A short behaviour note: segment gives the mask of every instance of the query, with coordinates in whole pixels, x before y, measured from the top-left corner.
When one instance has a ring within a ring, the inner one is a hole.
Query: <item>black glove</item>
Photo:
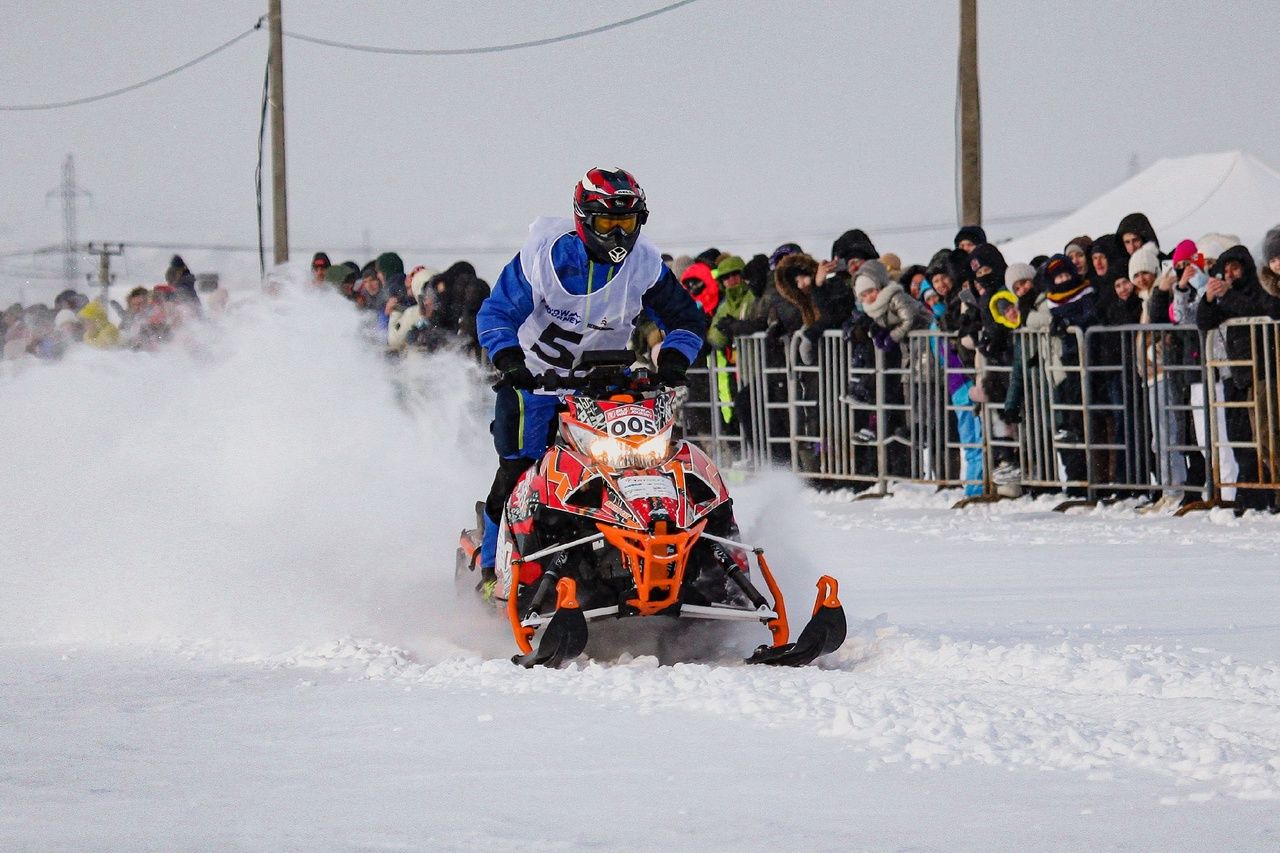
[[[536,383],[533,375],[526,365],[523,352],[517,347],[509,347],[498,352],[491,356],[491,360],[502,376],[499,385],[517,389],[530,390],[534,389]]]
[[[715,327],[724,335],[729,338],[737,337],[739,321],[730,316],[725,316],[716,322]]]
[[[660,383],[669,386],[682,386],[687,385],[688,381],[686,374],[690,364],[687,358],[679,352],[673,349],[664,347],[659,352],[657,363],[658,378]]]
[[[1066,320],[1060,316],[1053,316],[1050,323],[1048,331],[1051,336],[1065,338],[1068,332],[1068,324]]]
[[[1018,409],[1002,409],[999,413],[1002,420],[1009,425],[1014,425],[1022,423],[1023,419],[1022,412]]]

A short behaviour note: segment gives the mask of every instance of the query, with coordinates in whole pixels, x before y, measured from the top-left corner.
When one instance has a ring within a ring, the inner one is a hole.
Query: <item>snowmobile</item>
[[[477,528],[462,530],[456,568],[460,590],[479,594],[504,610],[520,652],[511,659],[519,665],[556,667],[584,652],[590,621],[607,619],[648,617],[759,622],[771,633],[771,641],[758,647],[746,663],[801,667],[839,648],[846,636],[846,620],[834,578],[821,576],[811,620],[792,643],[785,602],[761,548],[740,543],[730,497],[719,471],[703,451],[683,439],[671,440],[686,389],[657,385],[644,368],[634,367],[631,351],[585,352],[566,378],[550,371],[535,379],[542,390],[562,394],[556,438],[539,462],[523,473],[505,506],[499,525],[497,559],[491,578],[479,566],[483,505],[477,505]],[[766,598],[753,578],[748,554],[769,593]]]

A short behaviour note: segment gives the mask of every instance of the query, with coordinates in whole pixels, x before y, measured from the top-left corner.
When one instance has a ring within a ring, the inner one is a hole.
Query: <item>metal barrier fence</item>
[[[759,334],[736,339],[730,355],[712,354],[705,367],[690,371],[691,392],[684,416],[685,434],[702,445],[719,465],[753,468],[779,464],[804,477],[885,495],[894,482],[964,489],[967,499],[991,500],[1028,490],[1064,493],[1083,502],[1135,496],[1197,508],[1229,503],[1238,491],[1245,506],[1269,506],[1280,496],[1280,322],[1252,319],[1231,321],[1207,336],[1192,326],[1138,325],[1070,329],[1060,336],[1043,329],[1015,331],[1012,363],[996,364],[963,349],[953,335],[936,331],[912,332],[900,347],[883,350],[829,331],[803,352],[800,335],[781,341]]]
[[[1219,494],[1235,489],[1235,503],[1246,508],[1274,508],[1280,495],[1280,323],[1261,318],[1231,319],[1213,333],[1220,336],[1221,345],[1206,349],[1207,418],[1216,465],[1213,470],[1214,485]],[[1235,471],[1230,470],[1218,460],[1228,449],[1235,459]]]

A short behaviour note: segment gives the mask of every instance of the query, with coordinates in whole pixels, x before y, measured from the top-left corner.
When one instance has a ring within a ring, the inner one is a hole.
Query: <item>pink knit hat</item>
[[[1196,244],[1187,238],[1177,244],[1172,254],[1172,259],[1175,264],[1192,259],[1198,252]]]

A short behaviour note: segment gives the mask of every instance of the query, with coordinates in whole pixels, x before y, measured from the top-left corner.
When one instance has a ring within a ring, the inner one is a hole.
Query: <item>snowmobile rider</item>
[[[627,349],[636,319],[644,313],[666,332],[657,359],[658,380],[665,385],[685,385],[687,369],[702,347],[708,319],[663,261],[657,247],[639,232],[649,217],[644,192],[629,171],[593,167],[574,188],[573,219],[537,218],[519,254],[505,267],[477,315],[478,340],[502,376],[491,429],[500,464],[485,505],[484,533],[479,565],[488,579],[495,564],[499,516],[520,475],[542,457],[553,435],[559,395],[535,391],[535,375],[550,370],[566,376],[583,351]]]

